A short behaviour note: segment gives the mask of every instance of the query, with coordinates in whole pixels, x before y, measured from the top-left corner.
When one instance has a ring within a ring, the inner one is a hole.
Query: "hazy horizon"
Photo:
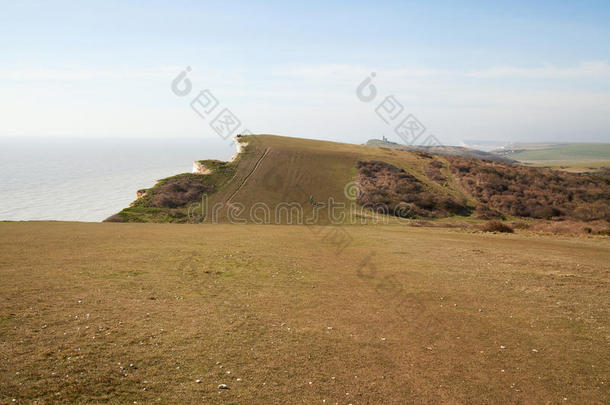
[[[383,136],[400,143],[393,126],[383,122],[375,111],[386,96],[394,96],[406,114],[413,114],[442,144],[455,145],[466,139],[507,142],[610,142],[610,4],[602,2],[514,2],[502,5],[468,1],[456,9],[448,2],[425,4],[410,2],[349,2],[294,4],[278,2],[235,2],[228,13],[224,2],[193,3],[181,0],[170,5],[159,2],[110,2],[87,6],[65,1],[49,3],[26,1],[0,5],[2,49],[0,75],[2,122],[0,136],[82,136],[119,138],[180,137],[219,138],[206,120],[197,115],[189,105],[201,90],[208,89],[222,108],[228,108],[249,132],[357,143]],[[362,102],[355,93],[358,86],[373,73],[377,97],[373,102]],[[192,91],[181,97],[170,90],[173,79],[188,67]]]

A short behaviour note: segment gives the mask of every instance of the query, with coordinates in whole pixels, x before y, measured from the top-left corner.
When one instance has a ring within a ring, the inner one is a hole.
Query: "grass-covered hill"
[[[516,163],[517,161],[501,154],[492,153],[464,147],[458,146],[448,146],[442,145],[434,146],[412,145],[405,145],[385,140],[372,139],[366,142],[366,146],[373,146],[398,149],[415,152],[422,152],[446,156],[454,156],[478,159],[482,159],[502,162],[507,163]]]
[[[599,173],[607,176],[610,169],[610,143],[564,143],[560,144],[515,144],[510,147],[493,151],[494,154],[507,158],[513,159],[519,162],[527,165],[548,167],[573,172],[578,172]]]
[[[231,162],[205,161],[200,162],[211,171],[207,174],[185,173],[159,181],[154,187],[137,192],[141,196],[128,207],[107,220],[122,222],[188,222],[192,220],[270,223],[299,223],[296,212],[300,209],[302,220],[312,219],[319,223],[348,222],[356,217],[366,217],[372,211],[389,217],[430,218],[457,216],[471,216],[485,219],[506,217],[551,218],[570,218],[580,220],[610,220],[610,180],[599,177],[561,172],[545,168],[526,167],[501,162],[452,156],[445,156],[387,148],[265,135],[253,135],[238,138],[245,145],[242,153]]]

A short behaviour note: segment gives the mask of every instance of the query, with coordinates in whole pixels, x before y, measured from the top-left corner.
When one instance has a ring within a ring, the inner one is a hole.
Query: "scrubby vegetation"
[[[509,217],[517,217],[548,220],[567,219],[577,221],[610,221],[610,179],[597,176],[561,172],[545,168],[526,167],[498,162],[449,156],[441,157],[423,153],[416,153],[424,163],[424,173],[427,178],[422,179],[409,172],[382,161],[359,162],[357,168],[357,179],[361,187],[360,204],[380,211],[385,207],[388,213],[404,217],[405,210],[396,208],[408,204],[408,217],[443,217],[453,215],[467,215],[472,213],[475,218],[487,220],[503,220]],[[461,198],[459,193],[463,193],[467,197]]]
[[[431,161],[426,169],[426,174],[428,178],[440,185],[443,186],[447,185],[448,181],[448,177],[445,173],[446,169],[445,164],[438,160]]]
[[[548,219],[560,217],[571,218],[584,221],[601,220],[610,220],[610,180],[591,176],[560,172],[549,169],[526,167],[482,160],[446,157],[450,164],[451,172],[459,184],[482,205],[476,209],[482,218],[492,218],[489,213],[494,211],[504,215]]]
[[[498,211],[490,207],[486,204],[477,204],[474,214],[474,216],[480,219],[488,220],[495,219],[505,219],[505,215]]]
[[[584,174],[588,174],[595,177],[599,177],[603,179],[610,179],[610,168],[608,167],[603,167],[598,170],[591,172],[587,172]]]
[[[212,172],[207,174],[184,173],[160,180],[152,188],[138,190],[138,198],[127,208],[105,220],[107,222],[187,222],[188,206],[201,201],[203,194],[210,195],[216,192],[235,172],[235,164],[228,162],[223,162],[215,160],[202,161]]]
[[[485,232],[493,232],[508,233],[512,233],[515,231],[510,226],[500,221],[494,220],[495,221],[490,221],[483,225],[481,229]]]
[[[402,217],[435,217],[469,213],[469,209],[464,202],[458,200],[452,196],[440,193],[404,170],[385,162],[379,161],[359,161],[357,167],[357,177],[360,188],[360,195],[357,202],[361,205],[374,210]]]
[[[209,193],[213,191],[214,185],[206,184],[204,175],[191,174],[187,173],[164,180],[148,192],[147,191],[148,201],[151,206],[162,208],[174,208],[183,207],[192,202],[199,200],[204,193]]]

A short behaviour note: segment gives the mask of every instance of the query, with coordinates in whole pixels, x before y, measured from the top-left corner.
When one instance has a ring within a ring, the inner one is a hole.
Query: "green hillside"
[[[248,144],[236,160],[223,166],[222,171],[213,170],[211,174],[201,175],[187,173],[170,179],[181,178],[183,182],[200,182],[199,188],[207,191],[208,199],[205,204],[210,208],[217,207],[219,221],[228,220],[227,207],[241,204],[249,210],[256,204],[264,204],[272,209],[282,203],[296,202],[302,206],[305,216],[312,216],[314,207],[309,200],[312,196],[315,202],[337,203],[336,212],[348,212],[354,202],[346,196],[346,188],[355,180],[357,162],[380,160],[405,170],[417,177],[431,192],[452,195],[463,199],[463,193],[457,189],[440,185],[426,177],[425,170],[430,161],[429,156],[399,150],[314,140],[264,135],[239,137],[240,142]],[[141,222],[186,222],[188,218],[188,206],[169,207],[165,204],[154,204],[150,196],[169,182],[165,178],[152,188],[148,195],[140,199],[111,219]],[[328,222],[328,210],[319,208],[319,219],[323,222]],[[193,200],[191,206],[191,213],[198,210],[193,206],[200,200]]]
[[[107,220],[121,222],[194,222],[315,223],[351,223],[380,217],[385,221],[407,218],[443,218],[455,216],[489,219],[512,216],[550,219],[560,217],[587,220],[610,219],[610,210],[607,206],[610,184],[604,179],[543,169],[457,156],[444,156],[405,150],[266,135],[253,135],[239,138],[243,146],[242,151],[233,162],[200,161],[204,174],[186,173],[161,180],[153,188],[138,191],[140,197],[130,206]]]
[[[505,157],[513,159],[525,164],[540,166],[546,166],[578,172],[593,171],[598,170],[604,167],[610,167],[610,143],[576,143],[572,144],[519,144],[507,149],[493,151],[495,153]]]

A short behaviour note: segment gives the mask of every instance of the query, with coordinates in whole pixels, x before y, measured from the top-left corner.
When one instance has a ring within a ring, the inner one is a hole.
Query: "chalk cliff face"
[[[194,161],[193,166],[192,173],[197,174],[210,174],[213,170],[213,168],[209,167],[202,161]],[[234,139],[237,150],[235,154],[231,158],[229,162],[234,162],[237,158],[245,149],[245,147],[249,144],[242,139],[235,137]]]
[[[206,166],[205,164],[200,161],[195,161],[194,160],[193,165],[192,173],[199,174],[207,174],[211,173],[211,169],[207,167]]]
[[[230,161],[231,162],[235,161],[235,160],[245,149],[249,142],[241,141],[241,143],[239,138],[234,138],[237,149],[237,151],[235,155],[233,155]]]

